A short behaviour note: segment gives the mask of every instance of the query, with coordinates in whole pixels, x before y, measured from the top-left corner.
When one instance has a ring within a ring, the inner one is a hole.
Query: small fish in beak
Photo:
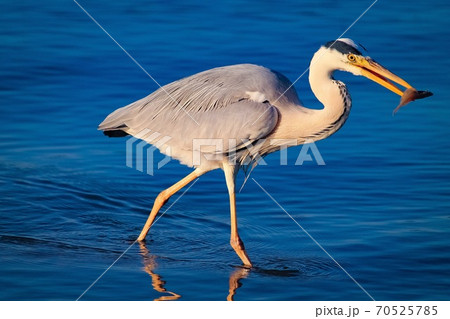
[[[361,68],[361,74],[371,80],[385,87],[395,93],[401,96],[400,104],[393,110],[393,115],[395,115],[399,109],[414,100],[428,97],[433,95],[433,93],[426,91],[418,91],[405,81],[369,57],[356,56],[349,54],[348,58],[351,64],[357,67]],[[407,89],[403,91],[393,83],[399,84]]]
[[[413,101],[417,99],[420,99],[428,97],[433,95],[433,93],[429,91],[418,91],[415,89],[411,87],[412,88],[407,88],[403,93],[400,100],[400,104],[394,109],[393,114],[394,116],[400,108]]]

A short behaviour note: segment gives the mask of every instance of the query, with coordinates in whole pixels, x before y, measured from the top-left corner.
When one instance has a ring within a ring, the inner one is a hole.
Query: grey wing
[[[222,139],[224,152],[228,151],[231,147],[226,139],[236,139],[236,148],[243,147],[244,143],[239,141],[246,140],[250,143],[267,136],[274,128],[278,121],[278,108],[282,107],[283,103],[300,104],[295,89],[289,89],[290,83],[285,77],[278,73],[257,65],[236,65],[209,70],[169,84],[151,94],[145,98],[135,102],[112,113],[100,124],[99,129],[106,131],[119,129],[157,146],[160,139],[164,136],[170,138],[168,143],[174,151],[191,151],[196,147],[192,145],[194,139]],[[171,155],[176,158],[182,160],[183,154]],[[202,152],[208,152],[208,148],[202,148]],[[283,97],[279,98],[284,91]]]
[[[278,123],[278,112],[275,107],[267,103],[260,103],[247,100],[243,100],[231,104],[226,107],[203,112],[195,115],[196,124],[187,114],[177,114],[177,120],[173,121],[173,113],[178,111],[160,113],[156,120],[144,120],[137,118],[133,121],[127,121],[123,124],[130,127],[131,136],[132,135],[154,145],[163,153],[172,157],[189,166],[196,166],[194,151],[198,154],[210,154],[209,160],[219,160],[226,156],[236,156],[245,157],[249,155],[246,148],[270,134]],[[245,158],[235,158],[242,162]]]
[[[246,144],[250,144],[265,137],[270,134],[278,123],[278,113],[275,107],[267,103],[261,103],[248,100],[243,100],[231,104],[224,108],[216,109],[203,112],[195,115],[195,118],[198,125],[191,121],[187,114],[179,116],[179,120],[171,125],[159,125],[152,130],[157,129],[163,134],[171,137],[173,141],[170,143],[177,148],[188,151],[197,150],[203,153],[227,153],[233,150],[238,150]],[[170,114],[163,114],[168,117],[166,123],[170,121]]]

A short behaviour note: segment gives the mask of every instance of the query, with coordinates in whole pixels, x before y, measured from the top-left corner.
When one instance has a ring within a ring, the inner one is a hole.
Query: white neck
[[[317,140],[324,139],[338,130],[345,122],[349,114],[351,106],[351,100],[346,88],[342,82],[334,80],[332,74],[337,68],[330,64],[328,59],[322,57],[323,53],[321,48],[313,57],[310,65],[309,76],[309,80],[312,91],[318,100],[323,104],[324,108],[319,110],[304,108],[289,108],[289,113],[284,119],[285,125],[277,135],[284,136],[281,138],[297,138],[299,143],[303,142],[307,139]]]
[[[329,64],[329,60],[322,57],[322,52],[320,49],[314,56],[311,62],[309,77],[310,87],[317,99],[323,104],[324,108],[314,113],[311,120],[323,130],[329,129],[329,133],[328,131],[317,139],[325,138],[338,130],[345,122],[349,114],[351,106],[351,99],[344,83],[334,80],[332,76],[337,67]]]

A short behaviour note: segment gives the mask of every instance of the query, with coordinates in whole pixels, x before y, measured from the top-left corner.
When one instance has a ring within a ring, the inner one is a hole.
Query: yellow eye
[[[355,55],[351,54],[347,54],[349,55],[347,57],[350,62],[355,62],[356,60],[356,59]]]

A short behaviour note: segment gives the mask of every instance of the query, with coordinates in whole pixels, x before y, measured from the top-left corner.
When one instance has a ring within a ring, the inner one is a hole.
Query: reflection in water
[[[157,292],[164,293],[168,294],[155,299],[155,301],[159,301],[176,300],[182,297],[181,296],[173,292],[167,290],[163,286],[167,283],[161,279],[161,276],[155,273],[154,270],[157,266],[154,255],[151,255],[149,251],[144,243],[140,242],[141,255],[143,256],[144,267],[144,271],[150,275],[152,279],[152,286]]]
[[[229,280],[229,293],[227,297],[228,302],[229,301],[233,301],[236,290],[242,286],[242,284],[240,280],[247,277],[251,269],[247,268],[240,267],[235,270],[235,271],[231,273]]]
[[[154,272],[157,266],[154,255],[151,255],[149,251],[144,242],[139,242],[141,254],[143,257],[144,271],[150,275],[152,279],[152,286],[157,292],[167,294],[155,299],[157,301],[177,300],[181,298],[181,295],[175,293],[167,290],[164,286],[166,283],[161,277],[160,275]],[[233,301],[235,293],[238,288],[242,286],[240,280],[247,277],[250,271],[251,270],[247,268],[239,267],[231,273],[229,280],[229,293],[227,297],[227,301]]]
[[[241,266],[236,266],[231,273],[229,277],[229,285],[228,294],[226,298],[227,301],[234,301],[237,290],[243,286],[242,280],[248,277],[252,271],[255,276],[284,277],[299,277],[307,279],[310,278],[327,277],[339,270],[331,260],[320,258],[306,258],[297,260],[298,264],[294,262],[286,260],[278,259],[269,260],[267,264],[268,268],[256,267],[248,268]],[[156,256],[151,254],[144,242],[139,242],[140,248],[140,254],[142,255],[144,267],[143,270],[151,276],[153,289],[162,295],[158,298],[153,300],[157,301],[179,300],[182,296],[180,294],[170,291],[165,288],[166,283],[159,274],[155,273],[157,267]],[[290,267],[285,265],[290,263]]]

